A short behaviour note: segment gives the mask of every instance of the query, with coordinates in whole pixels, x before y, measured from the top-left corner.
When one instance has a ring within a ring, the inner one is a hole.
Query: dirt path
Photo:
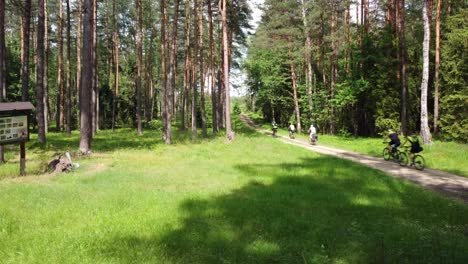
[[[377,158],[349,151],[318,145],[310,145],[306,140],[298,139],[293,140],[286,136],[278,136],[279,139],[285,143],[294,145],[323,154],[349,160],[376,169],[383,171],[395,177],[407,180],[424,187],[431,189],[448,196],[457,198],[462,200],[468,204],[468,178],[463,177],[441,171],[426,168],[422,172],[410,167],[402,167],[398,164],[389,161],[385,161],[381,158]],[[241,115],[241,121],[249,127],[263,133],[271,135],[270,131],[260,129],[247,115]]]

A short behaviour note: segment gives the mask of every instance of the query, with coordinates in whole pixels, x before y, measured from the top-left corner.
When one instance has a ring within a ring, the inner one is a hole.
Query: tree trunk
[[[83,37],[83,63],[81,79],[80,100],[81,119],[80,134],[80,152],[87,154],[91,150],[92,130],[92,104],[91,100],[92,86],[92,67],[88,67],[93,64],[92,52],[93,46],[92,42],[93,34],[93,0],[84,0]]]
[[[370,25],[369,8],[369,0],[363,0],[364,10],[364,21],[365,32],[366,34],[369,33],[370,27],[371,23]]]
[[[423,0],[423,15],[424,29],[423,52],[423,68],[421,88],[421,132],[422,142],[425,144],[432,144],[432,140],[428,123],[428,115],[427,102],[428,90],[429,68],[429,60],[430,38],[430,29],[429,12],[431,1],[429,0]]]
[[[324,15],[322,12],[320,16],[321,18],[321,25],[319,41],[320,45],[319,44],[321,53],[320,56],[320,62],[322,70],[322,76],[323,86],[326,87],[327,87],[327,83],[325,61],[325,42],[324,38],[325,30]]]
[[[161,0],[161,40],[161,109],[163,125],[163,132],[162,136],[164,141],[166,142],[167,132],[167,111],[168,113],[167,104],[167,79],[166,72],[167,68],[166,63],[166,52],[167,48],[166,37],[167,12],[166,7],[166,0]]]
[[[205,105],[205,79],[204,56],[204,45],[203,38],[204,34],[203,17],[203,0],[199,5],[200,10],[199,11],[199,33],[200,31],[199,37],[199,41],[200,67],[200,95],[201,103],[200,101],[201,106],[202,132],[203,137],[207,137],[207,125]]]
[[[43,80],[44,86],[43,94],[44,116],[44,125],[46,135],[48,133],[49,113],[49,93],[48,70],[48,63],[50,50],[49,49],[49,43],[48,30],[49,28],[48,23],[47,0],[44,0],[44,16],[45,20],[44,31],[44,72],[43,71],[44,76]]]
[[[346,66],[346,74],[349,79],[351,71],[352,53],[352,45],[351,26],[351,18],[350,1],[346,1],[346,24],[347,28],[346,30],[347,38],[347,42],[348,48],[347,46]]]
[[[82,1],[84,0],[77,0],[78,6],[77,23],[76,44],[76,55],[77,59],[76,66],[76,84],[75,88],[78,95],[77,97],[79,98],[80,91],[81,87],[81,66],[82,68],[81,62],[82,56],[81,52],[82,42],[82,29],[83,31],[82,24]]]
[[[406,71],[406,56],[405,33],[405,0],[397,0],[400,2],[399,20],[400,18],[399,40],[400,52],[400,66],[401,96],[401,128],[404,135],[407,135],[407,94]]]
[[[5,93],[6,88],[6,81],[5,83],[6,77],[6,73],[4,65],[6,64],[5,55],[6,51],[5,44],[5,0],[0,0],[0,103],[7,99],[5,98],[6,92]],[[4,155],[4,149],[3,145],[0,145],[0,164],[4,162],[5,162]]]
[[[22,44],[23,48],[22,59],[22,69],[21,73],[22,89],[22,101],[29,101],[29,56],[30,50],[29,46],[30,40],[30,34],[31,4],[31,0],[25,0],[24,11],[23,23],[23,27],[22,32],[23,30]]]
[[[337,76],[337,53],[338,51],[336,37],[336,5],[335,0],[331,2],[332,7],[331,22],[331,38],[332,52],[330,60],[330,71],[331,69],[330,75],[331,79],[330,88],[330,99],[334,99],[335,92],[335,88]],[[335,135],[336,125],[335,109],[332,104],[330,107],[330,133]]]
[[[172,32],[171,48],[169,58],[169,71],[167,93],[167,120],[166,137],[165,144],[172,144],[172,117],[174,105],[173,105],[175,85],[175,77],[177,54],[177,29],[179,6],[179,0],[175,0],[174,15],[173,19]]]
[[[71,29],[70,6],[70,0],[66,0],[67,16],[67,32],[66,30],[67,38],[67,47],[66,62],[67,66],[66,73],[66,94],[67,92],[66,101],[66,131],[68,135],[71,135],[72,110],[71,95]]]
[[[231,128],[230,102],[230,97],[229,74],[229,53],[228,34],[227,11],[227,0],[222,0],[222,29],[223,49],[224,53],[223,54],[224,58],[223,63],[223,72],[224,76],[223,76],[225,99],[225,112],[226,134],[227,139],[229,142],[234,139],[235,135]]]
[[[59,0],[58,30],[58,49],[59,47],[58,56],[58,66],[57,85],[58,89],[57,98],[57,119],[56,125],[58,131],[63,131],[64,127],[65,112],[65,99],[63,79],[63,13],[62,0]]]
[[[187,0],[185,4],[185,17],[186,21],[185,26],[185,60],[184,83],[184,89],[185,91],[183,99],[184,103],[182,107],[182,129],[187,129],[188,127],[189,99],[191,83],[191,62],[190,39],[190,30],[191,22],[190,24],[191,17],[190,19],[191,10],[190,12],[191,5],[191,1]]]
[[[307,17],[307,9],[305,0],[301,0],[302,8],[302,16],[304,29],[305,39],[306,39],[305,44],[305,62],[307,67],[306,74],[306,86],[308,98],[309,121],[311,121],[313,108],[312,89],[312,76],[311,53],[311,40],[309,31],[309,27]]]
[[[191,125],[193,139],[197,139],[197,99],[198,95],[197,91],[198,81],[198,55],[199,49],[198,45],[199,35],[199,29],[197,21],[198,17],[198,0],[194,0],[194,35],[193,60],[192,67],[193,65],[192,79],[193,83],[192,106],[192,127]]]
[[[434,81],[435,85],[434,98],[434,122],[433,133],[436,134],[438,133],[439,111],[439,92],[440,82],[439,78],[440,58],[440,18],[441,4],[441,0],[437,0],[436,19],[436,32],[435,47],[436,45],[435,54],[435,70]]]
[[[44,65],[44,42],[45,20],[45,9],[44,0],[38,0],[38,17],[37,40],[37,49],[36,53],[37,57],[36,76],[36,93],[37,103],[36,108],[37,112],[36,117],[37,117],[38,133],[38,139],[39,143],[44,144],[46,141],[45,129],[44,120],[44,102],[43,95]]]
[[[146,59],[145,66],[146,64],[145,77],[145,116],[146,122],[150,122],[152,118],[152,101],[153,97],[152,88],[152,80],[153,58],[153,50],[155,34],[155,29],[153,25],[152,26],[149,44],[149,50],[146,55]]]
[[[143,33],[142,34],[143,27],[143,17],[142,4],[141,0],[136,0],[136,4],[138,12],[138,28],[137,51],[137,71],[136,90],[137,104],[136,111],[137,125],[137,129],[138,135],[142,136],[142,132],[141,109],[141,77],[142,63]]]
[[[212,121],[213,133],[217,133],[219,131],[217,113],[216,93],[215,82],[216,78],[215,71],[215,58],[214,54],[215,50],[214,45],[214,38],[213,33],[214,35],[213,23],[212,6],[211,8],[212,3],[211,1],[207,1],[208,9],[209,23],[210,45],[210,63],[211,83],[210,81],[211,87],[212,112]]]
[[[118,0],[113,0],[112,6],[113,12],[112,10],[113,36],[113,53],[114,59],[113,57],[114,65],[114,87],[112,105],[112,130],[114,131],[117,119],[117,104],[119,89],[119,60],[118,37],[117,33],[116,10],[116,1]]]
[[[290,66],[292,83],[293,92],[294,106],[294,110],[296,118],[297,130],[299,134],[302,132],[300,116],[299,102],[298,97],[297,89],[296,76],[295,69],[294,60],[291,53],[291,49],[292,48],[288,47],[288,54],[290,62]]]
[[[99,88],[98,59],[98,53],[97,46],[98,48],[97,27],[97,12],[98,4],[97,0],[94,0],[93,3],[93,41],[92,39],[93,46],[92,59],[93,57],[92,72],[92,112],[92,135],[95,135],[97,133],[99,120],[98,110],[99,100],[99,91],[98,86]]]

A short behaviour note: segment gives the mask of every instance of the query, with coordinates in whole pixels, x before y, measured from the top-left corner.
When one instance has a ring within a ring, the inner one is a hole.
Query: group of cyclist
[[[318,140],[317,131],[317,130],[313,124],[312,123],[308,130],[309,135],[311,143],[314,144]],[[292,139],[294,139],[295,128],[294,124],[290,123],[289,123],[288,127],[289,137]],[[276,122],[273,122],[272,125],[272,133],[273,137],[276,137],[277,135],[278,126]]]
[[[401,144],[399,136],[394,130],[390,129],[389,131],[388,129],[388,138],[390,138],[390,142],[388,142],[388,147],[391,153],[396,152],[396,151],[400,145],[404,146],[408,143],[410,143],[410,157],[412,161],[413,159],[415,154],[421,152],[423,149],[420,144],[418,137],[415,133],[409,133],[409,136],[405,136],[405,141]]]
[[[398,134],[394,130],[390,129],[388,132],[388,137],[390,140],[388,144],[389,151],[392,153],[396,151],[400,145],[405,146],[408,142],[410,145],[410,156],[411,160],[413,159],[415,154],[421,152],[423,149],[420,144],[418,137],[415,133],[410,133],[409,136],[405,136],[403,144],[402,145]],[[318,138],[317,134],[317,130],[315,126],[311,124],[308,130],[310,142],[314,145]],[[295,127],[293,123],[289,123],[288,127],[289,137],[294,140]],[[273,137],[277,136],[278,125],[274,121],[272,124]]]

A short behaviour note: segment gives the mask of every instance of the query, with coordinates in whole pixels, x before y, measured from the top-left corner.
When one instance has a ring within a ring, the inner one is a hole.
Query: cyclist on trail
[[[406,136],[405,139],[404,143],[402,145],[404,146],[408,141],[411,145],[410,154],[410,160],[413,161],[414,157],[415,154],[421,152],[423,149],[420,144],[418,137],[415,133],[410,133],[410,136]]]
[[[397,133],[391,129],[388,132],[388,137],[389,137],[391,141],[388,144],[390,149],[392,153],[395,152],[400,145],[400,141],[399,137]],[[390,148],[391,146],[391,150]]]
[[[289,135],[291,139],[294,139],[294,136],[295,128],[294,124],[290,123],[289,122],[288,132],[289,130]]]
[[[273,137],[276,137],[277,133],[278,126],[277,126],[276,122],[273,121],[272,126]]]
[[[312,123],[308,131],[310,138],[311,142],[315,143],[315,142],[317,139],[317,131],[313,124]]]

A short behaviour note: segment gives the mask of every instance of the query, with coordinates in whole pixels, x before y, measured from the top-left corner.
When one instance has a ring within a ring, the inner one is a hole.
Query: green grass
[[[381,172],[347,161],[321,155],[256,134],[246,129],[236,120],[235,125],[238,132],[235,142],[228,145],[223,137],[213,137],[192,143],[188,136],[180,133],[176,135],[175,144],[170,146],[163,145],[157,132],[147,132],[140,138],[132,130],[119,130],[114,133],[101,131],[93,143],[95,153],[92,157],[76,159],[82,166],[73,173],[52,176],[40,175],[16,178],[7,177],[0,181],[0,263],[326,263],[426,263],[435,262],[466,263],[468,259],[468,239],[466,232],[468,225],[468,207],[460,202],[446,198],[403,181],[392,178]],[[75,133],[70,139],[58,134],[49,134],[49,148],[40,150],[34,143],[30,145],[31,158],[75,146],[78,139]]]

